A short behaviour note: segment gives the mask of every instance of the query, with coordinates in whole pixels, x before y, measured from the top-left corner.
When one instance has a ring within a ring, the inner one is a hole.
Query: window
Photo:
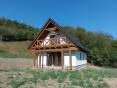
[[[82,60],[82,53],[80,51],[80,60]]]

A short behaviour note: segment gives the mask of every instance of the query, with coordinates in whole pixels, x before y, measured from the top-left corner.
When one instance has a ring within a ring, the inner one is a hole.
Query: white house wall
[[[72,66],[76,66],[86,64],[87,62],[87,57],[86,53],[79,51],[75,51],[73,52],[72,53]],[[69,61],[69,56],[68,52],[65,52],[64,55],[64,64],[65,68],[66,66],[70,66]],[[81,53],[81,58],[80,56]]]
[[[47,61],[47,57],[46,53],[43,57],[43,65],[46,66]]]
[[[43,65],[46,66],[47,64],[47,54],[42,54],[41,57],[41,65],[42,63],[43,62]],[[39,60],[40,56],[38,56],[38,61],[37,59],[38,63],[38,68],[39,66]],[[42,61],[42,60],[43,60],[43,61]]]
[[[79,51],[76,51],[72,52],[72,57],[71,55],[72,59],[72,66],[76,66],[83,65],[87,63],[87,57],[86,53]],[[68,52],[64,52],[64,65],[65,67],[70,66],[69,61],[69,56]],[[42,63],[42,58],[43,60],[43,65],[46,66],[47,64],[47,54],[43,54],[42,56],[41,54],[41,65]],[[39,64],[39,55],[38,57],[38,66]],[[81,57],[80,55],[81,53]]]

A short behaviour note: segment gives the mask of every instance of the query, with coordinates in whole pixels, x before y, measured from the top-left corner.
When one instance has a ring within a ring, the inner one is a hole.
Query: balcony
[[[42,48],[50,48],[55,47],[53,48],[62,47],[67,47],[74,46],[74,44],[73,44],[65,37],[59,37],[57,38],[53,38],[41,40],[37,40],[34,46],[34,47],[37,46],[35,47],[39,49]]]

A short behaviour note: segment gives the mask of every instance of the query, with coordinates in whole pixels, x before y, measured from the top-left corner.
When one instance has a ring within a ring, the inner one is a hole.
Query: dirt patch
[[[0,58],[0,70],[6,70],[20,68],[28,68],[33,66],[32,63],[32,59],[27,59],[19,58],[15,59],[14,57],[14,59],[10,58]]]
[[[109,88],[117,88],[117,78],[104,78],[104,80],[109,86]]]

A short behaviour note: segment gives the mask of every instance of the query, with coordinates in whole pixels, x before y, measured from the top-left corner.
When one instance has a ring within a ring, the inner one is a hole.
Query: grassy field
[[[65,71],[60,70],[40,69],[35,69],[31,67],[31,61],[27,61],[32,59],[26,59],[18,60],[14,61],[14,58],[11,62],[11,59],[5,63],[5,60],[0,59],[0,65],[1,65],[0,72],[0,88],[117,88],[117,69],[109,68],[105,68],[95,67],[97,68],[92,67],[88,67],[85,69],[80,70],[76,71],[71,71],[63,70]],[[11,67],[11,68],[7,68],[1,64],[7,64],[6,65],[9,67]],[[27,67],[26,63],[30,63]],[[16,64],[13,63],[17,63],[17,67]],[[9,63],[13,62],[12,63],[12,64]],[[22,65],[22,66],[19,65],[23,64]]]
[[[32,58],[33,55],[27,50],[27,48],[31,42],[29,41],[25,41],[27,42],[0,42],[0,57],[4,57],[2,58],[0,58],[0,88],[117,88],[117,69],[111,68],[102,68],[98,67],[94,68],[95,67],[88,67],[85,69],[80,70],[76,71],[71,71],[63,70],[65,71],[57,70],[53,70],[43,69],[45,70],[40,69],[36,69],[32,68],[32,59],[21,59],[24,58]],[[12,59],[12,58],[16,58],[17,59]],[[9,58],[11,59],[8,59]]]
[[[9,70],[4,70],[0,71],[0,77],[1,75],[0,84],[1,84],[0,88],[117,88],[117,86],[113,85],[109,85],[108,82],[111,80],[116,80],[117,75],[117,71],[109,69],[102,69],[98,70],[92,69],[86,69],[78,71],[69,71],[47,70],[25,69],[14,69],[14,70],[7,71]],[[113,86],[115,87],[112,87]]]
[[[24,41],[22,42],[0,42],[0,57],[9,58],[19,58],[17,57],[24,58],[31,58],[32,56],[31,52],[30,54],[29,51],[27,49],[30,43],[31,45],[31,42],[29,41]]]

